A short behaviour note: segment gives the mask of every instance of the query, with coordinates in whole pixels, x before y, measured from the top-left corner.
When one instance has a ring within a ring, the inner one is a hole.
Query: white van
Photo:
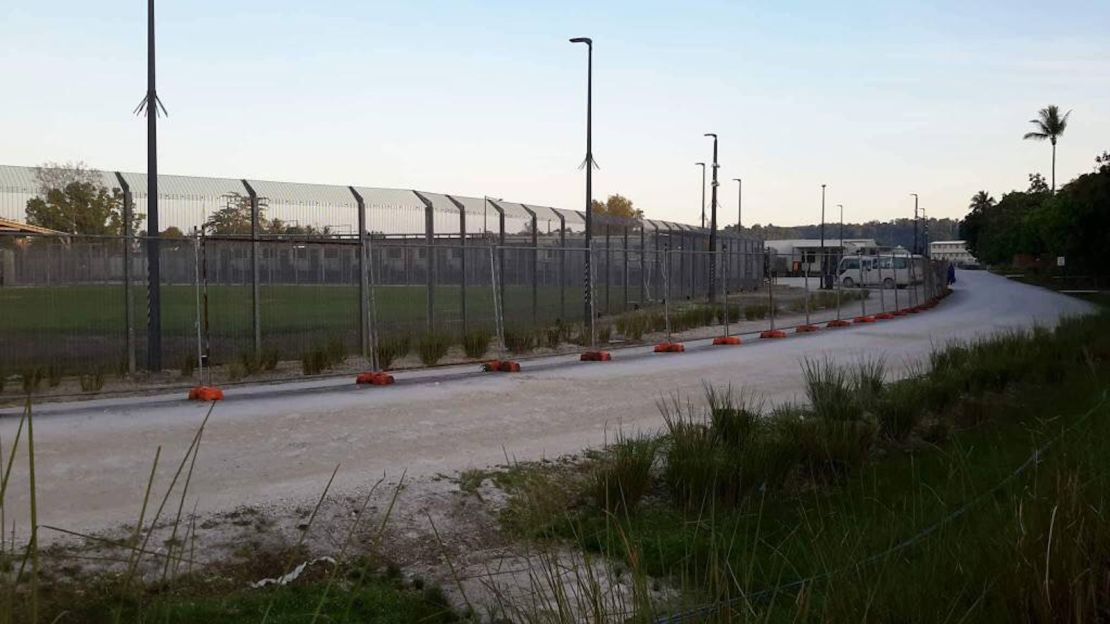
[[[843,288],[853,288],[862,285],[866,287],[881,287],[885,289],[903,288],[913,283],[922,283],[925,269],[925,259],[921,256],[912,256],[912,272],[911,268],[911,255],[887,255],[875,256],[857,255],[842,258],[838,266],[837,278]]]

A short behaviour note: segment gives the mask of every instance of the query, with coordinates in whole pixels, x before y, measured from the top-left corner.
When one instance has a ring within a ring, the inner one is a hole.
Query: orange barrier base
[[[654,350],[655,353],[673,353],[684,352],[684,346],[682,343],[668,342],[662,342],[655,345]]]
[[[611,361],[611,354],[606,351],[589,351],[581,354],[580,359],[582,361]]]
[[[714,338],[712,344],[715,345],[741,345],[741,339],[736,336],[719,336]]]
[[[906,312],[903,310],[899,310],[897,311],[891,313],[891,314],[896,317],[906,316]]]
[[[872,323],[876,322],[875,316],[860,316],[853,319],[853,322],[858,324],[865,323]]]
[[[826,325],[827,328],[841,328],[850,326],[852,324],[846,320],[831,320]]]
[[[483,369],[488,372],[520,372],[521,368],[519,363],[515,361],[505,360],[493,360],[483,364]]]
[[[786,333],[781,330],[769,330],[761,332],[760,337],[762,339],[777,339],[786,337]]]
[[[394,377],[388,373],[380,372],[362,372],[356,378],[356,384],[363,385],[390,385],[394,383]]]
[[[890,320],[895,318],[895,315],[892,313],[882,313],[878,314],[873,317],[877,320]]]
[[[194,386],[189,392],[188,399],[196,401],[218,401],[224,399],[224,394],[222,390],[217,387],[211,386]]]
[[[795,330],[796,333],[809,333],[819,331],[820,328],[818,326],[810,324],[805,324],[798,326]]]

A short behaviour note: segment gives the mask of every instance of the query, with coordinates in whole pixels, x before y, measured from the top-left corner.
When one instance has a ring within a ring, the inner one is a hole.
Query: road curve
[[[845,362],[882,355],[894,369],[924,357],[936,345],[1036,323],[1052,326],[1062,316],[1087,313],[1092,307],[1081,301],[983,272],[960,272],[954,294],[930,312],[900,319],[772,341],[749,340],[741,347],[712,347],[701,341],[682,354],[652,354],[646,349],[622,350],[611,363],[578,363],[565,356],[530,361],[525,372],[509,375],[424,371],[400,375],[396,386],[355,388],[349,380],[264,386],[239,391],[215,407],[205,433],[190,488],[205,513],[247,504],[299,503],[316,497],[337,463],[342,465],[336,489],[352,488],[383,472],[420,477],[503,462],[506,456],[522,460],[563,455],[602,443],[615,429],[656,429],[662,425],[656,401],[675,394],[698,396],[703,382],[749,388],[774,401],[794,399],[801,391],[799,363],[803,357],[826,357]],[[156,448],[163,447],[159,483],[163,490],[209,407],[173,397],[108,400],[43,406],[34,424],[39,522],[90,531],[135,521]],[[5,501],[7,519],[27,527],[28,489],[25,454],[20,452]],[[7,452],[18,422],[14,409],[0,411],[0,437]]]

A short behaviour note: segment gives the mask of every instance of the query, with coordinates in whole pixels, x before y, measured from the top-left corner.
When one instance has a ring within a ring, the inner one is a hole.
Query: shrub
[[[24,394],[31,394],[37,391],[46,372],[41,368],[30,368],[25,370],[21,373],[22,387]]]
[[[383,338],[378,341],[376,347],[377,358],[381,369],[389,369],[395,361],[407,355],[411,349],[411,338],[407,335],[397,335]]]
[[[326,355],[331,366],[338,366],[343,364],[346,359],[346,348],[341,338],[336,336],[329,339],[325,349]]]
[[[884,390],[880,399],[876,402],[875,411],[878,421],[880,433],[889,439],[903,442],[917,425],[923,415],[922,386],[914,379],[887,386]]]
[[[192,377],[198,365],[198,359],[196,353],[189,353],[183,358],[180,369],[180,375],[183,377]]]
[[[238,364],[242,371],[242,377],[252,376],[258,373],[262,369],[261,360],[252,352],[241,352],[238,357]]]
[[[569,338],[570,327],[565,325],[561,321],[557,321],[555,325],[549,327],[544,330],[545,346],[551,349],[558,349],[564,340]]]
[[[651,473],[658,447],[658,441],[651,437],[641,435],[633,438],[622,438],[609,448],[607,454],[599,463],[592,476],[591,493],[598,506],[611,512],[623,511],[631,512],[651,487]]]
[[[599,344],[606,344],[610,342],[612,331],[612,326],[605,324],[599,324],[596,326],[597,338]]]
[[[862,416],[862,411],[857,400],[857,396],[853,389],[848,371],[827,359],[821,360],[814,360],[806,358],[802,364],[804,381],[806,388],[806,395],[810,403],[812,415],[820,420],[833,421],[850,421],[859,420]]]
[[[280,351],[274,348],[263,349],[260,362],[262,370],[271,371],[276,369],[281,357]]]
[[[301,361],[303,374],[308,375],[316,375],[321,373],[330,368],[330,362],[329,355],[326,350],[318,348],[302,354]]]
[[[90,374],[82,374],[79,379],[81,389],[85,392],[99,392],[103,387],[105,374],[103,368],[98,367]]]
[[[63,371],[60,365],[52,363],[47,366],[45,375],[50,388],[54,388],[60,385],[63,375]]]
[[[720,391],[708,384],[704,387],[711,429],[716,442],[732,450],[741,451],[745,448],[759,419],[761,418],[762,406],[755,403],[744,393],[734,394],[730,386],[724,391]]]
[[[862,406],[870,406],[882,393],[885,381],[885,361],[880,357],[877,358],[867,358],[858,362],[851,370],[851,390],[856,394],[857,400]]]
[[[744,318],[749,321],[765,319],[768,316],[769,308],[768,304],[753,304],[744,307]]]
[[[241,361],[234,361],[227,365],[227,372],[229,380],[234,382],[242,379],[248,375],[248,372],[244,365]]]
[[[536,346],[536,334],[526,329],[514,328],[505,328],[504,333],[505,346],[511,353],[518,354],[522,354],[532,351]]]
[[[422,363],[426,366],[432,366],[439,362],[447,353],[451,343],[451,338],[445,334],[429,333],[423,336],[418,345],[418,353]]]
[[[874,442],[875,428],[870,422],[862,420],[837,420],[815,417],[811,415],[785,424],[787,434],[797,446],[802,464],[814,478],[839,476],[863,464]]]
[[[466,356],[472,359],[480,359],[487,353],[491,339],[491,335],[488,331],[480,330],[466,332],[462,338],[462,346]]]

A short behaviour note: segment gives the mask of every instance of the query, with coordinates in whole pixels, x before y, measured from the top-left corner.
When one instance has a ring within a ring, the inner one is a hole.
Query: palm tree
[[[974,212],[982,212],[994,206],[996,202],[994,198],[989,195],[989,193],[984,190],[980,190],[976,195],[974,195],[969,205],[969,209]]]
[[[1059,107],[1055,105],[1050,105],[1038,112],[1038,118],[1029,121],[1039,129],[1035,131],[1026,133],[1022,139],[1049,140],[1052,146],[1052,157],[1051,190],[1054,194],[1055,184],[1056,145],[1058,139],[1066,129],[1070,110],[1061,117]]]

